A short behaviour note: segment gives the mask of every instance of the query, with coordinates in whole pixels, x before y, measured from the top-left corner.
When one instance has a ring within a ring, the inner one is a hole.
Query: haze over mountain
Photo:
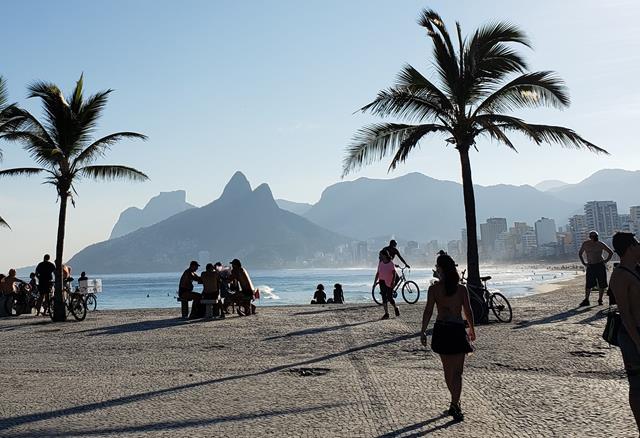
[[[276,202],[281,209],[286,210],[299,215],[303,215],[311,209],[313,205],[308,203],[302,203],[290,201],[282,199],[277,199]]]
[[[138,230],[121,237],[92,245],[78,252],[69,262],[75,268],[94,273],[169,272],[183,270],[192,259],[204,262],[220,260],[227,263],[233,258],[238,258],[253,268],[263,268],[287,266],[314,255],[318,251],[333,251],[335,247],[348,241],[349,239],[322,228],[299,216],[279,208],[274,200],[269,185],[263,184],[253,190],[243,173],[237,172],[226,186],[220,198],[205,206],[184,211],[153,225]]]
[[[550,190],[549,193],[561,200],[575,202],[582,204],[592,200],[613,200],[617,202],[619,213],[627,213],[630,206],[640,205],[640,170],[634,171],[630,171],[619,169],[604,169],[595,173],[577,184],[568,184],[559,188]]]
[[[113,228],[110,237],[112,239],[128,234],[140,228],[150,226],[176,214],[195,207],[186,202],[186,193],[183,189],[169,192],[162,192],[150,200],[142,210],[136,207],[131,207],[123,211]]]
[[[568,183],[558,180],[545,180],[535,185],[534,188],[535,188],[540,191],[549,191],[558,189],[563,187],[564,186],[568,185]]]
[[[363,178],[348,182],[341,182],[327,188],[319,201],[305,215],[309,220],[338,233],[364,239],[376,236],[393,234],[420,241],[460,239],[461,229],[465,227],[464,205],[461,184],[434,179],[419,173],[412,173],[397,178],[380,180]],[[525,221],[531,224],[542,216],[553,218],[560,224],[576,211],[582,208],[581,202],[565,201],[527,185],[522,186],[499,185],[495,186],[475,186],[478,224],[490,216],[506,217],[509,222]]]

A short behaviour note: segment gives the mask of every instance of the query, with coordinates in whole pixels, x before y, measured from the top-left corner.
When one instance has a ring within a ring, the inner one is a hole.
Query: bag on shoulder
[[[609,344],[615,346],[619,346],[618,341],[618,333],[622,324],[622,320],[619,311],[615,310],[609,310],[607,315],[607,319],[603,333],[602,338]]]

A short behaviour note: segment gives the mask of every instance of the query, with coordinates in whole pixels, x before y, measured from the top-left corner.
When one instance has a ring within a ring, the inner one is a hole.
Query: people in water
[[[460,277],[457,271],[455,262],[447,253],[437,257],[436,268],[438,280],[428,288],[428,296],[422,320],[421,332],[421,344],[427,346],[427,328],[433,313],[434,305],[437,309],[437,318],[434,325],[431,343],[432,350],[440,356],[443,367],[446,384],[451,396],[448,412],[456,421],[462,421],[464,417],[460,404],[464,363],[466,354],[473,351],[471,344],[476,338],[469,295],[467,288],[460,284]]]
[[[325,288],[323,284],[318,284],[312,300],[310,304],[326,304],[327,302],[326,298],[326,294],[324,290]]]

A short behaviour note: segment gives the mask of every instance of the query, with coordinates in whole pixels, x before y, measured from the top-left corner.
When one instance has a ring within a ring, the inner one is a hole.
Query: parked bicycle
[[[398,294],[398,289],[401,289],[403,298],[408,304],[413,304],[418,301],[420,294],[419,288],[416,282],[406,279],[405,272],[408,268],[395,265],[396,268],[400,268],[401,272],[399,276],[399,279],[393,289],[393,298],[395,299]],[[372,295],[373,299],[378,305],[382,305],[383,303],[382,297],[379,284],[379,281],[374,284],[372,291]]]
[[[77,321],[81,321],[86,318],[87,310],[87,306],[84,295],[78,292],[71,292],[70,285],[67,281],[63,290],[63,301],[67,315],[71,314]],[[52,294],[49,298],[49,306],[48,313],[53,320],[53,313],[54,297]]]
[[[35,307],[38,296],[37,291],[33,290],[31,286],[27,283],[19,283],[17,286],[18,290],[8,295],[5,300],[5,304],[4,304],[6,313],[11,316],[18,316],[24,313],[30,313],[31,309]]]
[[[491,280],[491,276],[480,277],[481,286],[476,286],[468,285],[465,278],[466,270],[462,270],[460,284],[466,284],[471,293],[470,294],[471,307],[474,314],[475,323],[484,323],[488,322],[488,316],[490,309],[500,322],[508,323],[512,321],[512,309],[510,303],[504,295],[498,292],[490,292],[487,288],[487,281]]]

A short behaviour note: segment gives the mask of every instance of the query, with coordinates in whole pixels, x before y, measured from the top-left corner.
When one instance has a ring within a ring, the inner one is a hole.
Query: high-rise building
[[[534,254],[537,248],[537,244],[536,233],[532,230],[526,232],[522,234],[521,238],[522,244],[522,248],[524,255],[530,255]]]
[[[556,234],[557,231],[555,222],[553,219],[545,218],[543,217],[535,222],[535,229],[536,239],[538,247],[546,245],[553,244],[557,243],[557,239]]]
[[[468,243],[467,230],[462,228],[461,233],[461,246],[460,251],[462,256],[466,255],[467,251]]]
[[[633,222],[640,223],[640,206],[633,206],[631,207],[630,208],[630,213],[631,221]]]
[[[480,224],[481,235],[481,239],[482,245],[486,252],[493,250],[494,248],[497,237],[500,233],[507,231],[507,223],[506,218],[488,218],[486,223]]]
[[[610,238],[614,233],[620,229],[620,224],[616,202],[612,201],[590,201],[585,204],[584,208],[587,226],[588,230],[595,230],[601,235],[601,239]]]

